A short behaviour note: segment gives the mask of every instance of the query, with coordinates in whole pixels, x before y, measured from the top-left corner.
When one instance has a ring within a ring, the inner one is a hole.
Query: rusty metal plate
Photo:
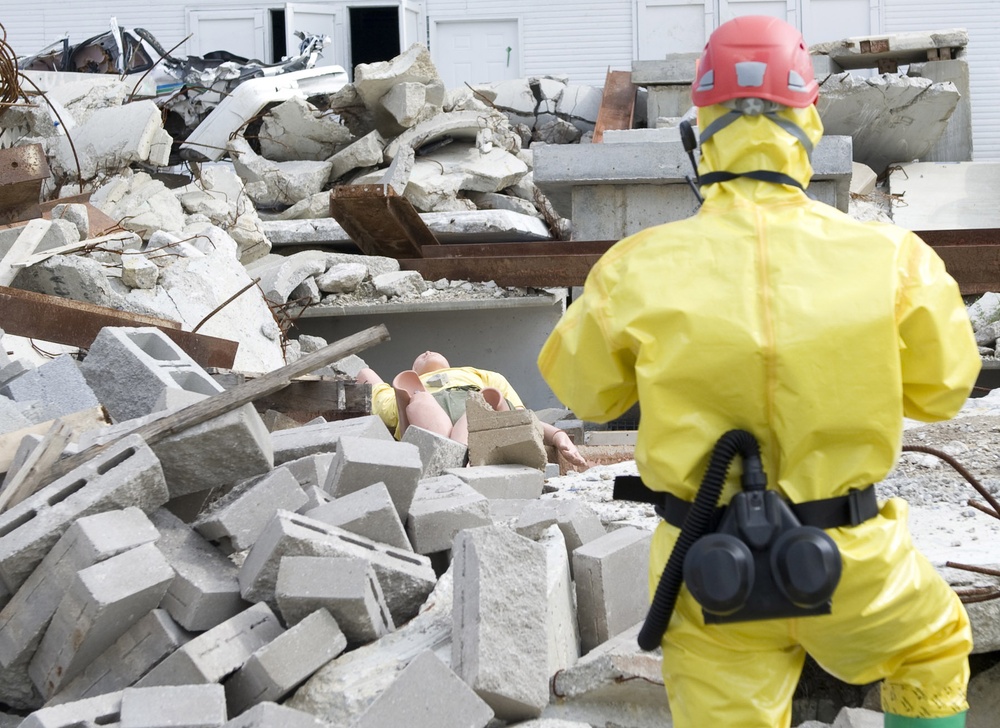
[[[560,255],[543,255],[488,257],[484,256],[423,258],[398,260],[402,270],[417,270],[427,281],[442,278],[485,282],[492,280],[499,286],[520,287],[559,287],[582,286],[590,270],[601,256],[597,254],[564,254]]]
[[[365,254],[396,258],[406,258],[419,257],[421,246],[439,245],[439,242],[407,199],[398,195],[387,185],[346,185],[333,188],[330,194],[330,205],[331,215]]]
[[[607,130],[624,130],[631,129],[633,122],[636,86],[631,82],[631,71],[608,71],[606,78],[601,105],[599,109],[592,140],[595,144],[603,141],[603,133]]]
[[[0,150],[0,224],[6,224],[34,218],[40,216],[39,207],[42,183],[49,177],[50,172],[44,152],[40,144],[32,144]]]

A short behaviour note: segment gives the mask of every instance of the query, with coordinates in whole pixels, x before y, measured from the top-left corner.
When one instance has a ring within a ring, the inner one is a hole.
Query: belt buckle
[[[848,493],[847,499],[848,507],[849,522],[852,527],[857,526],[866,520],[861,513],[861,506],[860,495],[863,491],[855,488],[851,488]]]

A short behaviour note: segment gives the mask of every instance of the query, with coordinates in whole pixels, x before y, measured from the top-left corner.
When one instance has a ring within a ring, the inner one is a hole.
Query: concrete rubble
[[[639,651],[634,638],[645,611],[649,530],[599,517],[586,503],[554,499],[557,458],[543,443],[535,412],[495,413],[471,404],[469,448],[414,427],[397,443],[376,416],[285,423],[279,428],[249,403],[149,444],[136,431],[235,390],[228,374],[201,366],[158,327],[104,327],[89,347],[42,362],[0,351],[0,441],[10,453],[0,494],[0,708],[0,725],[52,728],[99,725],[259,726],[576,727],[672,725],[657,654]],[[272,373],[327,345],[323,339],[290,337],[291,312],[305,306],[527,296],[529,290],[422,278],[390,257],[298,248],[350,243],[330,212],[330,189],[342,185],[382,185],[405,197],[441,241],[475,230],[482,240],[615,237],[558,196],[574,185],[546,168],[535,185],[535,151],[550,164],[570,145],[587,144],[597,119],[602,91],[552,75],[446,90],[424,47],[414,46],[390,61],[357,67],[354,82],[322,97],[289,94],[225,147],[231,162],[191,161],[189,175],[165,173],[173,149],[152,102],[127,101],[128,84],[112,80],[61,85],[46,105],[9,109],[0,119],[5,144],[40,146],[51,170],[39,188],[44,199],[63,201],[47,212],[46,224],[0,226],[0,283],[22,290],[178,322],[182,329],[238,342],[233,372]],[[873,94],[925,112],[901,143],[915,157],[963,156],[962,53],[926,63],[909,58],[909,75],[890,72],[863,81],[853,72],[872,60],[854,58],[848,45],[828,50],[820,105],[829,134],[854,140],[827,142],[816,162],[832,205],[878,191],[877,178],[901,159],[886,133],[897,112],[884,108],[863,124],[855,106]],[[690,81],[686,58],[635,66],[642,140],[620,135],[582,152],[617,159],[670,137]],[[54,456],[92,456],[55,480],[39,482],[34,465],[54,446],[49,423],[102,407],[106,420],[78,427]],[[1000,331],[1000,295],[987,293],[969,309],[984,356],[994,356]],[[978,674],[969,693],[978,715],[990,714],[1000,677],[995,668]],[[992,611],[973,610],[979,655],[1000,651]],[[880,720],[874,710],[825,708],[834,728]],[[354,356],[331,362],[320,371],[350,379],[365,362]],[[926,60],[926,38],[905,38],[901,51]],[[669,172],[683,182],[686,159],[678,152]],[[29,481],[37,488],[14,499],[14,484]],[[934,42],[964,49],[961,33]],[[52,122],[57,108],[76,145]],[[575,434],[578,420],[554,421]]]

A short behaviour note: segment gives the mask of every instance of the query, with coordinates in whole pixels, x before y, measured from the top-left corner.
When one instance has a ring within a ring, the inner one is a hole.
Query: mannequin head
[[[416,357],[412,367],[414,371],[421,375],[427,373],[451,367],[448,361],[442,354],[432,351],[426,351]]]

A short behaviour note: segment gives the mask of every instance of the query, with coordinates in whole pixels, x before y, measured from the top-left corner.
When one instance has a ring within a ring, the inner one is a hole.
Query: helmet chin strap
[[[710,123],[700,134],[700,144],[702,145],[718,132],[745,116],[763,116],[797,139],[802,145],[810,159],[814,146],[804,131],[794,123],[778,115],[778,111],[785,107],[770,101],[753,97],[733,99],[725,104],[730,110]],[[700,184],[704,185],[731,180],[740,177],[745,177],[762,181],[790,185],[804,190],[802,184],[788,175],[778,172],[766,170],[758,170],[753,172],[735,173],[723,171],[706,173],[700,176]]]

